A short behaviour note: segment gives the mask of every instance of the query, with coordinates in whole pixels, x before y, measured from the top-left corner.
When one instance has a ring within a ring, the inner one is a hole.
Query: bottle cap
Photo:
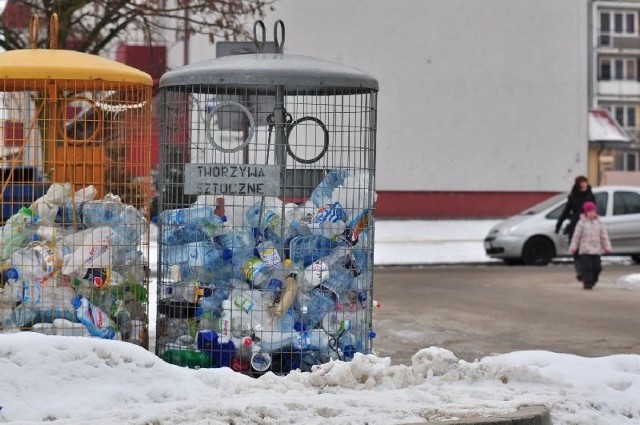
[[[357,351],[354,345],[350,344],[349,345],[345,345],[343,348],[343,352],[346,358],[352,358]]]
[[[80,295],[78,295],[74,297],[72,301],[72,304],[75,310],[81,307],[82,303],[82,296]]]
[[[17,270],[15,268],[11,267],[4,272],[4,279],[5,281],[10,280],[16,280],[19,278],[19,274]]]

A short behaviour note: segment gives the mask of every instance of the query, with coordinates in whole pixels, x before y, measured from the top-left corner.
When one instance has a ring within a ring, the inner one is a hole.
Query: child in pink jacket
[[[602,269],[600,257],[602,253],[609,254],[611,250],[610,240],[604,225],[600,220],[597,212],[597,208],[595,203],[588,201],[583,204],[583,212],[576,226],[570,245],[570,251],[574,254],[578,254],[578,270],[579,276],[583,283],[584,290],[591,290],[597,282]]]

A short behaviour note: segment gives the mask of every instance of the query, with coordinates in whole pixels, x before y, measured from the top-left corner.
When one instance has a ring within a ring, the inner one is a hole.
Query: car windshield
[[[567,193],[563,193],[554,196],[533,206],[528,208],[520,213],[520,215],[531,215],[539,213],[551,207],[561,201],[567,198]]]

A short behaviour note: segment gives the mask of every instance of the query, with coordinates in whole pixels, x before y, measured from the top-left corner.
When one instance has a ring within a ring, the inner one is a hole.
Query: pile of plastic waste
[[[102,199],[96,199],[96,190],[92,185],[74,192],[70,183],[53,183],[45,195],[11,216],[0,230],[0,253],[2,264],[2,282],[0,286],[0,332],[31,330],[49,334],[87,336],[124,340],[144,346],[148,346],[147,325],[147,297],[148,263],[140,246],[142,236],[146,235],[148,227],[144,215],[133,206],[122,203],[118,196],[109,193]]]
[[[350,360],[356,352],[366,352],[375,333],[371,330],[372,242],[371,196],[367,174],[349,172],[343,168],[329,171],[304,204],[282,204],[281,208],[271,206],[264,198],[243,209],[239,219],[233,223],[215,206],[197,204],[187,208],[165,210],[157,218],[160,252],[158,318],[156,351],[167,362],[190,367],[229,367],[244,373],[259,374],[267,371],[286,373],[293,369],[309,370],[313,366],[333,359]]]

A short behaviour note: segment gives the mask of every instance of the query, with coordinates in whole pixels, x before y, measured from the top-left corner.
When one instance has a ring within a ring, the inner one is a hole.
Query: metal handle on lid
[[[29,34],[31,46],[32,50],[37,48],[37,41],[39,30],[39,19],[37,15],[33,14],[30,21],[29,30]]]
[[[283,21],[279,19],[275,22],[274,27],[274,39],[276,46],[277,52],[279,53],[283,53],[283,48],[285,40],[285,26]],[[278,35],[278,30],[279,26],[281,30],[282,39],[280,42]]]
[[[263,22],[264,21],[259,20],[255,22],[253,27],[254,43],[257,49],[258,54],[263,52],[266,40],[266,28]],[[262,39],[258,41],[257,31],[257,27],[260,26],[261,28],[262,35]]]
[[[57,13],[53,13],[50,19],[50,41],[49,48],[52,49],[57,49],[58,24],[58,18]]]

